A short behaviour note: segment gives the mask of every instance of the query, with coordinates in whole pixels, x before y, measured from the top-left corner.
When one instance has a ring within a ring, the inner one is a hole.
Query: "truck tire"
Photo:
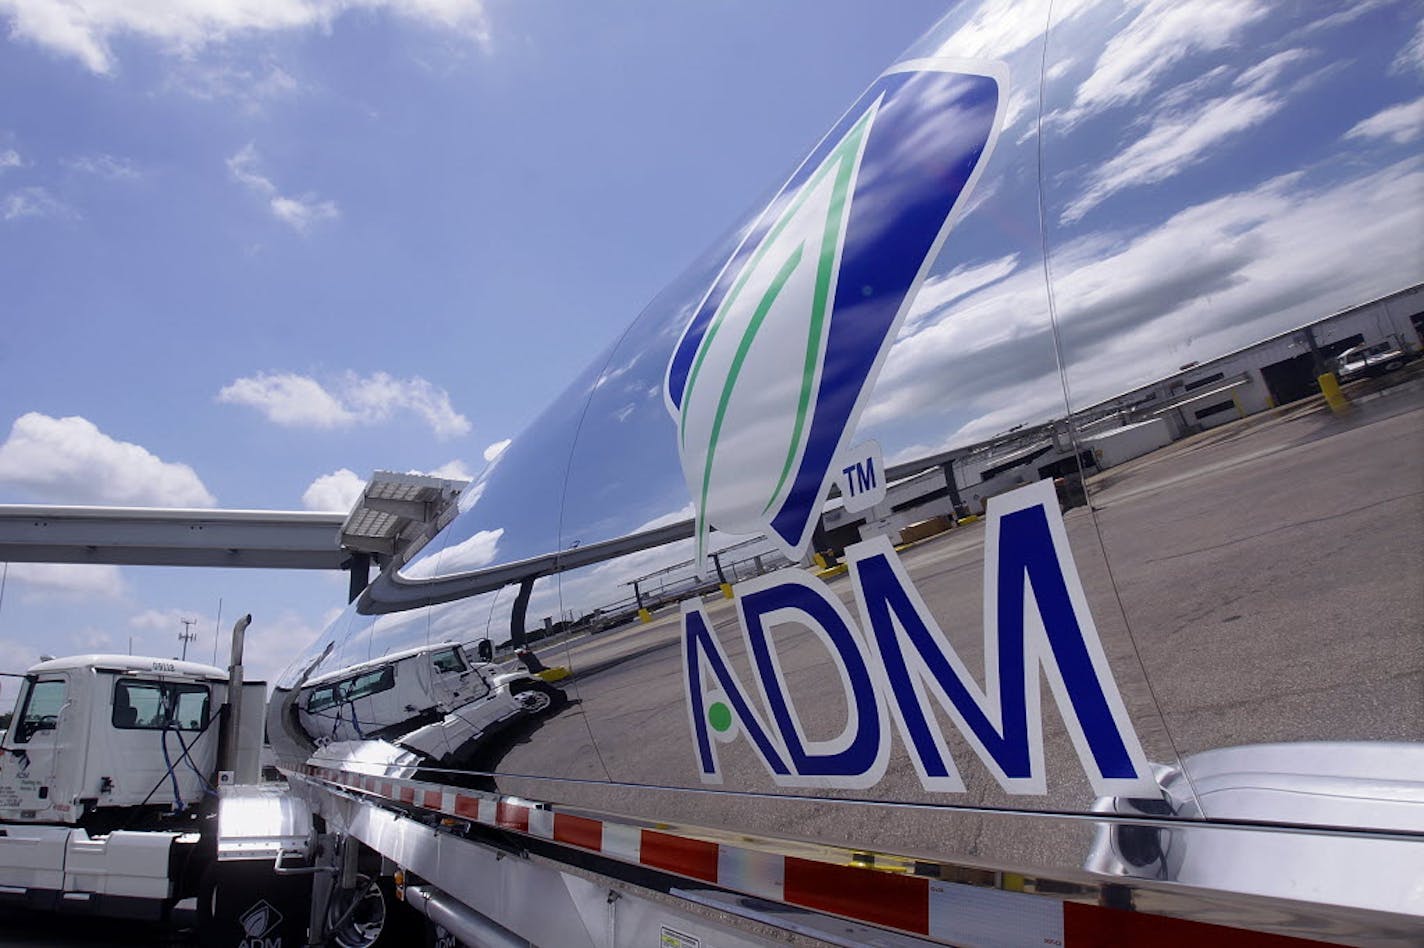
[[[333,926],[329,936],[329,944],[342,948],[390,948],[414,944],[420,936],[419,919],[415,912],[397,898],[394,883],[388,878],[372,879],[362,873],[352,893],[357,893],[358,903],[353,909],[350,894],[333,900],[329,914],[329,923]]]
[[[527,713],[537,716],[556,713],[561,710],[568,704],[569,698],[564,690],[542,681],[533,680],[526,683],[520,683],[515,686],[515,694],[531,694]]]

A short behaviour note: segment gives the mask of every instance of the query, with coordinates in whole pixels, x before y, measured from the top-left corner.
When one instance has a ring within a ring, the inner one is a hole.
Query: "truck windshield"
[[[120,679],[115,686],[112,722],[115,728],[159,730],[169,728],[184,730],[200,730],[208,719],[209,689],[203,685],[183,683]]]
[[[24,704],[15,728],[15,743],[27,743],[37,732],[55,729],[60,711],[64,703],[65,683],[62,679],[31,680]]]
[[[458,673],[466,670],[466,666],[457,649],[451,648],[433,653],[431,657],[436,670],[441,673]]]

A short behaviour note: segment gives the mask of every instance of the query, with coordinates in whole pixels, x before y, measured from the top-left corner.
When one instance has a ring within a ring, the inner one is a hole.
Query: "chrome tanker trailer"
[[[699,945],[751,943],[790,930],[841,943],[1060,944],[1412,942],[1424,933],[1424,384],[1416,361],[1344,383],[1332,371],[1339,354],[1386,340],[1417,353],[1424,319],[1424,171],[1418,129],[1422,28],[1417,5],[989,1],[962,3],[877,78],[773,192],[673,282],[460,496],[458,514],[432,541],[394,559],[276,684],[267,730],[296,793],[316,812],[321,842],[285,872],[305,871],[353,904],[404,897],[450,938],[482,943]],[[306,689],[386,655],[448,641],[528,642],[527,616],[563,617],[543,660],[570,668],[560,707],[435,755],[409,746],[400,732],[328,742],[298,704]]]

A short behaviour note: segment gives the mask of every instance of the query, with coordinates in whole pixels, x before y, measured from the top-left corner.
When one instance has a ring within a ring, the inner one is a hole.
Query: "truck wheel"
[[[549,703],[545,710],[551,713],[561,710],[568,704],[569,699],[567,693],[562,689],[542,681],[535,685],[534,690],[541,693],[547,697]]]
[[[386,878],[374,879],[362,874],[357,877],[357,884],[352,890],[334,896],[328,914],[328,924],[332,926],[330,944],[344,948],[389,948],[411,944],[418,933],[415,913],[396,898],[394,884]]]
[[[516,693],[527,714],[536,716],[561,710],[568,702],[568,696],[562,689],[541,681],[536,680],[520,686]]]

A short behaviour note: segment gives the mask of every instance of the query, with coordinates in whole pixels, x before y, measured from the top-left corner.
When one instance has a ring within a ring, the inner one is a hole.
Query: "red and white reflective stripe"
[[[668,831],[560,812],[543,804],[416,781],[360,774],[309,765],[302,768],[303,776],[394,802],[548,840],[754,896],[951,943],[1078,946],[1130,944],[1177,945],[1213,944],[1213,948],[1256,946],[1298,948],[1319,942],[1163,916],[1063,901],[1054,897],[964,884],[768,852]]]

